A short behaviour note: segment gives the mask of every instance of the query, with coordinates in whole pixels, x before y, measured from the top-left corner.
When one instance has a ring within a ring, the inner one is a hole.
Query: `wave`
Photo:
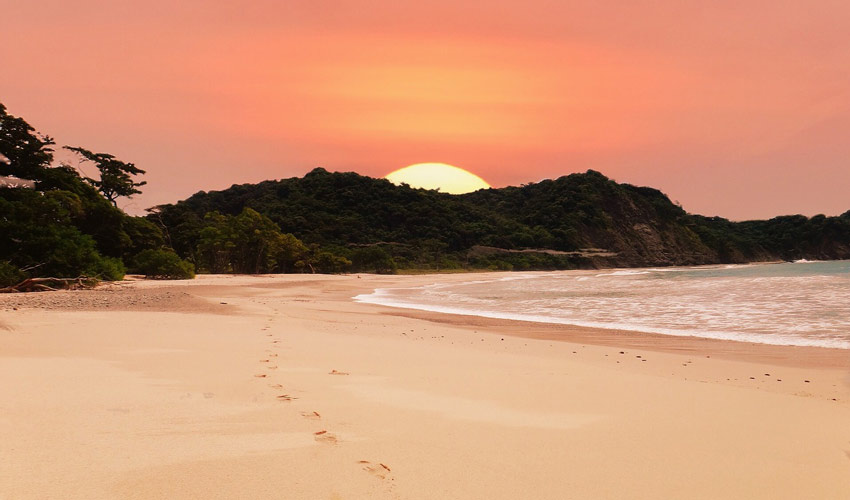
[[[625,271],[616,271],[608,273],[604,273],[596,274],[595,277],[610,276],[630,276],[639,275],[650,274],[650,270],[627,270]]]
[[[768,334],[690,329],[686,328],[678,329],[655,327],[626,322],[604,322],[575,320],[542,314],[532,314],[497,311],[476,308],[423,303],[407,300],[399,296],[397,292],[421,289],[425,287],[413,287],[409,288],[392,288],[376,289],[371,293],[358,295],[353,298],[357,302],[447,314],[451,314],[539,323],[557,324],[584,327],[637,332],[682,337],[692,337],[774,345],[850,349],[850,340],[835,338],[786,334]]]

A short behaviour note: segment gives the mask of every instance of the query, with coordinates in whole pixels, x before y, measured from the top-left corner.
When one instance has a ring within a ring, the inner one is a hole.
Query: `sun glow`
[[[446,193],[455,194],[462,194],[491,187],[488,183],[478,176],[460,168],[443,163],[418,163],[395,171],[387,175],[386,179],[398,185],[403,183],[415,188],[436,189]]]

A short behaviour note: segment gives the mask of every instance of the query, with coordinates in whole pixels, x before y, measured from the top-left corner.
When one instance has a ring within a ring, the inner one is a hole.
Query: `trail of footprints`
[[[279,367],[276,363],[279,356],[273,349],[279,349],[281,340],[269,331],[279,310],[275,309],[274,315],[268,318],[266,325],[260,329],[266,333],[266,337],[270,337],[271,349],[266,350],[265,356],[258,361],[263,364],[267,370],[275,370]],[[363,470],[380,480],[395,480],[390,476],[391,468],[383,463],[375,463],[365,460],[361,460],[357,462]],[[333,445],[340,442],[338,436],[324,429],[313,432],[314,440],[318,442]],[[318,411],[305,411],[300,413],[304,419],[319,421],[323,418]],[[290,402],[298,398],[286,393],[281,393],[274,397],[279,401]],[[349,375],[349,373],[333,369],[327,374],[337,376]],[[283,390],[283,384],[272,382],[267,386],[276,390]],[[253,377],[263,379],[269,379],[269,373],[257,373]]]
[[[279,354],[272,349],[266,349],[265,357],[259,360],[259,362],[264,364],[267,370],[274,370],[278,369],[278,365],[276,363]],[[275,314],[267,319],[267,324],[260,329],[264,331],[268,332],[274,320],[274,316],[278,314],[277,309],[275,309]],[[291,401],[297,398],[288,394],[281,394],[276,396],[276,399],[280,401]],[[282,384],[276,383],[271,383],[267,386],[274,389],[281,389],[283,388]],[[273,348],[278,348],[277,344],[279,344],[280,340],[276,338],[271,341]],[[260,373],[253,376],[257,378],[268,378],[268,374],[264,373]],[[266,333],[266,337],[274,337],[273,333]]]

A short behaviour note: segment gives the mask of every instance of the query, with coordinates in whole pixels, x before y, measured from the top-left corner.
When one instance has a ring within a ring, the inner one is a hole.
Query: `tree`
[[[392,257],[386,250],[377,246],[369,246],[354,250],[351,255],[351,260],[356,269],[367,272],[373,271],[379,274],[392,274],[396,272],[397,266]]]
[[[331,253],[327,251],[319,251],[315,256],[305,263],[311,270],[326,274],[335,274],[344,272],[352,265],[351,261],[343,257]]]
[[[79,200],[71,193],[56,191],[44,193],[28,189],[0,189],[0,236],[0,261],[8,262],[7,270],[13,266],[30,277],[44,276],[59,277],[89,276],[109,280],[121,279],[125,271],[121,259],[105,257],[98,252],[95,241],[90,235],[81,233],[73,224],[74,214],[80,209]]]
[[[124,249],[122,256],[125,262],[129,262],[135,255],[144,250],[157,250],[162,249],[165,245],[164,237],[160,228],[146,218],[128,216],[123,219],[122,225],[122,229],[129,239],[129,244]]]
[[[146,174],[146,172],[138,168],[132,163],[121,162],[112,155],[104,153],[94,153],[83,148],[66,146],[64,148],[80,155],[84,161],[89,161],[95,164],[100,173],[100,179],[84,178],[87,182],[99,190],[102,195],[114,205],[117,206],[116,199],[121,196],[129,197],[142,192],[136,188],[145,185],[147,181],[135,182],[131,176]]]
[[[234,236],[235,246],[232,259],[233,270],[238,273],[255,274],[272,272],[275,266],[274,255],[282,237],[280,229],[273,221],[250,208],[245,207],[239,215],[230,220],[231,232]]]
[[[191,279],[195,277],[194,267],[191,263],[181,259],[177,254],[169,250],[161,250],[147,249],[140,252],[133,260],[133,270],[143,274],[150,279]]]
[[[53,160],[53,149],[51,148],[55,143],[51,138],[40,134],[22,118],[8,114],[4,105],[0,102],[0,175],[9,175],[27,179],[35,179],[39,173],[49,167]]]
[[[226,216],[214,211],[206,214],[204,218],[205,225],[198,233],[197,254],[198,262],[207,272],[216,273],[225,273],[231,271],[231,256],[236,245],[235,238],[232,232],[230,222],[233,216]]]
[[[267,273],[285,273],[301,271],[340,272],[350,266],[351,262],[330,252],[321,252],[316,248],[309,248],[300,240],[291,234],[281,232],[280,227],[270,219],[250,208],[246,207],[237,215],[224,215],[216,211],[207,213],[204,218],[204,226],[196,232],[197,246],[195,253],[197,263],[199,268],[212,273],[225,273],[229,272],[250,274]]]
[[[304,261],[309,255],[309,248],[300,240],[290,233],[280,234],[277,243],[275,247],[273,256],[275,261],[277,271],[284,273],[292,273],[299,269],[299,262],[303,265]]]
[[[92,153],[81,148],[67,148],[98,165],[101,172],[101,180],[83,179],[77,170],[67,165],[54,166],[54,140],[38,132],[23,119],[12,115],[0,103],[0,287],[25,278],[77,278],[81,276],[110,280],[121,279],[124,273],[124,262],[145,250],[160,250],[164,243],[161,229],[148,219],[129,217],[115,205],[115,197],[136,194],[143,182],[135,182],[131,176],[145,173],[133,165],[122,162],[109,155]],[[164,264],[173,264],[171,255],[166,254]]]

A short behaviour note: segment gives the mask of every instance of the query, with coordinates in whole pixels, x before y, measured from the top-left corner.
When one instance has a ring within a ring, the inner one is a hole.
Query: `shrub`
[[[101,280],[110,281],[115,281],[122,280],[126,271],[124,264],[119,258],[105,257],[100,257],[89,270],[91,271],[85,274],[90,277],[95,277]]]
[[[18,268],[8,262],[0,261],[0,287],[5,287],[17,284],[26,279],[26,274]]]
[[[142,251],[135,256],[134,261],[133,271],[143,274],[150,279],[192,279],[195,275],[194,265],[187,261],[183,260],[174,252],[167,250],[155,250],[150,249]]]
[[[322,251],[317,254],[314,260],[314,270],[324,274],[335,274],[344,272],[350,268],[353,262],[343,257],[338,256],[326,251]]]

